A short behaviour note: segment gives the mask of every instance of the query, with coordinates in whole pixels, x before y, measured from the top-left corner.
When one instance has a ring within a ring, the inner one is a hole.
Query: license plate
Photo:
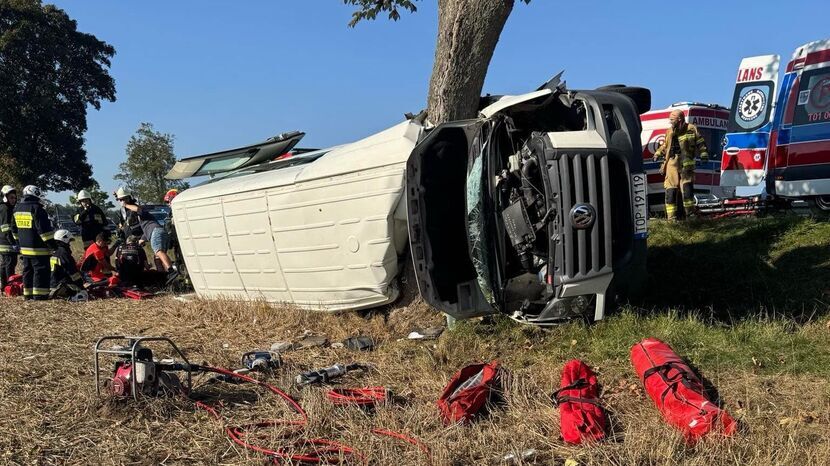
[[[645,173],[637,173],[631,175],[632,185],[632,199],[633,211],[634,233],[634,238],[646,238],[647,236],[648,207],[647,202],[647,179]]]

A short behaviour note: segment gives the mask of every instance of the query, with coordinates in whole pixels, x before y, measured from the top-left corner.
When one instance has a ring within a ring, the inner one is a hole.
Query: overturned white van
[[[391,302],[399,296],[395,278],[399,270],[399,259],[407,244],[406,208],[403,201],[405,165],[423,130],[421,122],[413,118],[362,140],[328,149],[310,151],[293,149],[304,133],[288,133],[256,145],[180,160],[167,176],[170,180],[197,176],[213,176],[210,181],[184,191],[173,201],[172,208],[184,260],[198,296],[291,303],[302,308],[333,311],[373,307]]]

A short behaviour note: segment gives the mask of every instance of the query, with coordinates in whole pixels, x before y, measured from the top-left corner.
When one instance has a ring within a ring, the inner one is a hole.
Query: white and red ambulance
[[[779,82],[780,58],[777,54],[743,58],[737,75],[728,130],[723,150],[721,183],[736,186],[764,186],[771,199],[788,203],[805,201],[818,210],[830,211],[830,38],[806,44],[796,49]]]
[[[659,172],[661,162],[653,162],[652,158],[657,149],[665,140],[665,135],[670,126],[668,121],[670,113],[675,110],[680,110],[686,115],[686,121],[695,125],[705,140],[710,158],[708,162],[698,162],[696,169],[694,190],[697,203],[709,202],[734,196],[734,187],[720,186],[721,176],[720,170],[721,164],[719,157],[721,153],[722,143],[728,127],[729,109],[715,104],[705,104],[694,102],[680,102],[663,109],[650,111],[641,115],[642,130],[641,139],[644,165],[648,178],[648,202],[651,215],[665,211],[664,201],[665,191],[663,187],[663,177]]]

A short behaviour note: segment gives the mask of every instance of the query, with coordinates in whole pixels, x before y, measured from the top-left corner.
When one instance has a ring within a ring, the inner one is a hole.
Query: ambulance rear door
[[[728,129],[725,140],[721,163],[721,174],[720,185],[725,186],[757,186],[764,180],[766,173],[770,133],[772,129],[772,120],[779,70],[780,58],[777,54],[744,58],[741,62],[737,75],[735,88],[732,101]]]

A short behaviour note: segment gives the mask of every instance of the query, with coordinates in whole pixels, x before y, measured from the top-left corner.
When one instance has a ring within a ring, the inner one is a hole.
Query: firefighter
[[[23,265],[23,291],[24,299],[31,300],[45,300],[49,298],[50,290],[50,256],[55,248],[54,231],[48,216],[41,203],[41,192],[38,187],[30,185],[24,188],[22,192],[23,197],[14,210],[14,222],[18,231],[19,247]]]
[[[17,199],[16,189],[11,186],[7,185],[2,187],[2,203],[0,203],[0,295],[2,295],[8,282],[9,277],[15,274],[18,259],[17,234],[17,230],[13,220],[13,213]]]
[[[69,298],[83,291],[83,280],[71,251],[71,243],[74,239],[72,233],[66,230],[62,229],[55,232],[55,237],[56,249],[51,258],[51,269],[50,298]]]
[[[129,219],[131,215],[136,217],[141,230],[141,239],[142,243],[149,241],[155,257],[159,259],[167,272],[168,282],[172,282],[179,276],[179,272],[172,266],[172,262],[167,253],[170,246],[170,239],[168,234],[160,225],[157,219],[146,207],[138,205],[137,201],[133,198],[130,191],[120,187],[118,191],[118,200],[125,211],[128,225],[131,223]]]
[[[654,154],[653,160],[665,159],[660,169],[660,173],[664,175],[665,203],[667,218],[671,221],[677,220],[678,216],[677,207],[678,195],[682,196],[684,210],[687,216],[692,216],[695,203],[693,194],[694,189],[695,159],[699,157],[702,162],[708,162],[708,151],[704,140],[694,125],[686,123],[684,113],[680,110],[673,110],[670,115],[669,120],[671,127],[667,130],[665,140]]]
[[[84,249],[88,248],[95,240],[96,236],[104,230],[107,224],[107,219],[105,214],[101,208],[93,203],[90,193],[85,190],[81,190],[77,196],[77,200],[80,205],[74,217],[74,222],[81,227],[81,238]]]

